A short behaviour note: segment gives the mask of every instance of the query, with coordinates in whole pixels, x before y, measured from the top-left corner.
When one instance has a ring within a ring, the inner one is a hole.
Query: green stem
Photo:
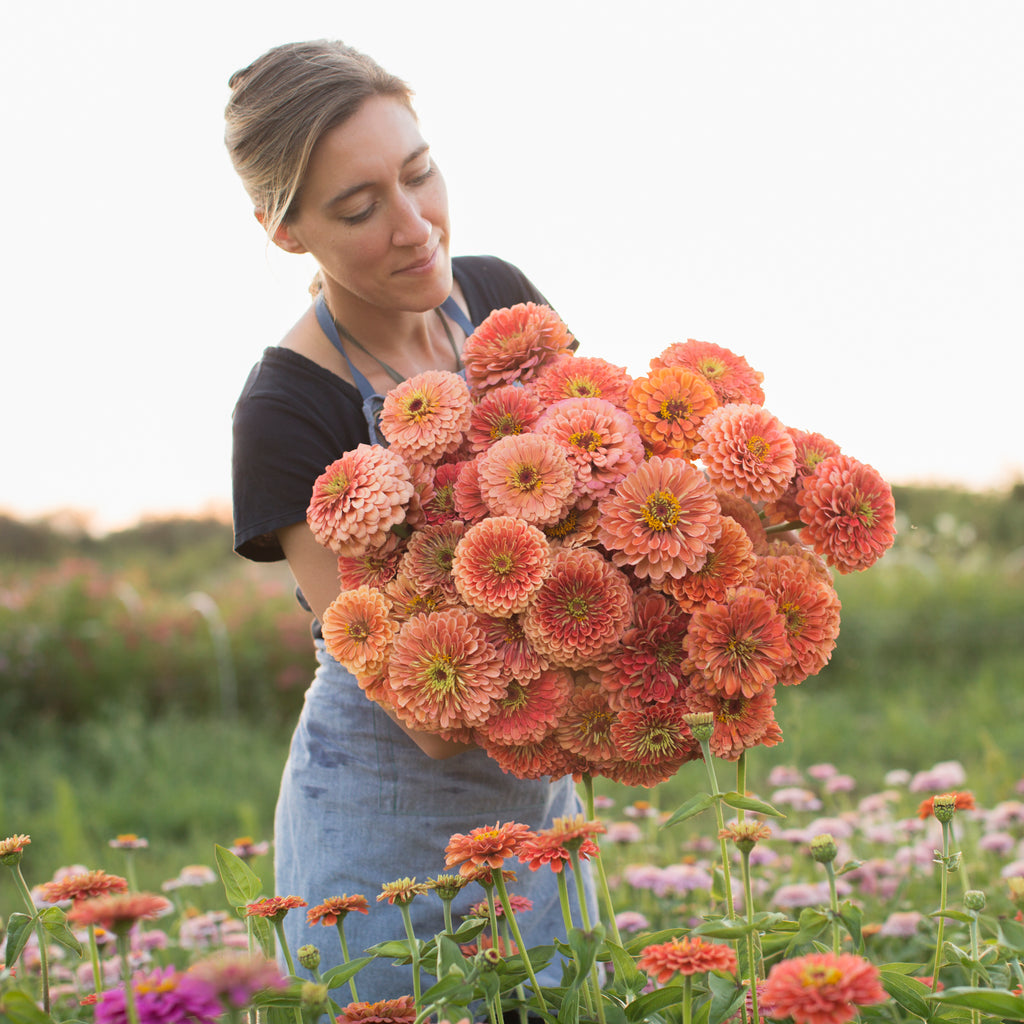
[[[979,929],[978,916],[977,912],[972,911],[970,927],[971,953],[972,960],[977,962],[979,958]],[[970,979],[970,986],[976,987],[978,983],[978,972],[976,968],[972,968]],[[980,1024],[980,1012],[972,1008],[971,1013],[972,1024]]]
[[[125,989],[125,1004],[128,1018],[131,1024],[139,1024],[139,1018],[134,988],[131,975],[130,958],[130,939],[128,931],[116,933],[116,943],[121,962],[122,977]]]
[[[568,887],[564,869],[557,873],[558,891],[563,918],[563,922],[567,934],[574,926],[568,892]]]
[[[835,872],[832,862],[825,862],[824,865],[829,885],[830,899],[830,906],[832,913],[833,953],[838,955],[840,951],[841,941],[838,908],[838,903]]]
[[[45,930],[41,922],[37,921],[35,928],[39,947],[41,992],[44,1012],[49,1013],[50,1004],[48,954],[46,943],[46,935]],[[38,912],[18,862],[18,864],[9,865],[17,887],[30,917],[35,917]]]
[[[797,519],[777,524],[765,526],[765,530],[766,534],[770,535],[802,529],[806,526],[801,520]]]
[[[445,932],[449,935],[454,935],[454,928],[452,912],[452,900],[442,898],[445,927]]]
[[[294,964],[284,931],[283,914],[273,919],[274,926],[280,948],[281,948],[287,967],[290,976],[295,977],[296,975]],[[296,1024],[303,1024],[301,1011],[297,1006],[293,1011]]]
[[[711,794],[715,798],[715,810],[719,834],[723,831],[725,827],[722,809],[721,794],[718,784],[708,740],[702,740],[700,744]],[[720,838],[720,848],[725,886],[728,917],[733,918],[735,913],[731,882],[731,873],[726,838]]]
[[[513,932],[519,950],[519,954],[526,969],[538,1001],[539,1008],[546,1013],[547,1007],[523,938],[509,899],[502,872],[499,868],[492,873],[503,908],[505,916]],[[497,942],[497,930],[493,933]]]
[[[598,849],[597,854],[592,858],[595,868],[598,882],[598,886],[609,930],[616,944],[622,946],[622,941],[615,917],[614,906],[603,861],[600,845],[595,837],[594,842]],[[588,820],[595,821],[593,778],[588,774],[584,774],[583,779],[587,810]]]
[[[95,931],[95,926],[91,923],[88,928],[90,956],[94,981],[94,987],[97,994],[102,993],[104,986],[98,946]]]
[[[736,774],[737,777],[736,790],[740,795],[745,795],[746,791],[746,782],[747,768],[746,755],[747,751],[744,749],[741,753],[737,761]],[[739,821],[745,820],[745,810],[741,807],[737,812]]]
[[[336,926],[339,936],[344,964],[348,964],[350,960],[349,950],[344,930],[344,917],[339,917],[336,922]],[[354,976],[348,982],[353,1002],[357,1002],[358,998]]]
[[[747,934],[748,977],[752,999],[752,1020],[756,1022],[758,1018],[757,983],[760,971],[756,958],[756,952],[754,938],[754,933],[751,929]],[[752,925],[754,918],[754,909],[749,857],[749,850],[741,851],[744,891],[748,925]]]
[[[682,1012],[682,1020],[683,1024],[691,1024],[692,1018],[692,976],[688,974],[683,977]]]
[[[419,944],[414,931],[408,904],[404,902],[399,903],[407,938],[409,942],[412,962],[413,976],[414,1002],[418,1009],[421,1002],[421,988]]]
[[[940,874],[940,914],[938,918],[935,955],[931,990],[934,994],[938,989],[940,964],[941,964],[944,935],[944,913],[947,903],[948,883],[947,879],[948,873],[947,866],[949,854],[950,839],[949,822],[941,822],[943,843],[942,860]]]

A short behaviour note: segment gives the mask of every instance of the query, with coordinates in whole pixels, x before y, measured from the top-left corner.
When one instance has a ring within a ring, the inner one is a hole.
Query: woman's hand
[[[321,623],[327,608],[339,594],[337,556],[317,541],[306,523],[298,523],[276,531],[291,570],[305,599]],[[475,748],[473,744],[445,740],[435,734],[410,729],[386,708],[382,708],[389,716],[417,745],[431,759],[444,759]]]

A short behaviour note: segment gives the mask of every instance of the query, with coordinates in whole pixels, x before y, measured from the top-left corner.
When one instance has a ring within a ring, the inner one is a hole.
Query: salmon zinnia
[[[637,963],[638,968],[653,976],[659,984],[664,985],[675,975],[691,975],[717,971],[735,972],[737,965],[736,955],[729,946],[709,943],[699,937],[684,937],[645,947]]]
[[[818,953],[781,961],[770,970],[763,992],[766,1003],[771,1006],[772,1017],[779,1019],[791,1018],[797,1024],[846,1024],[858,1016],[857,1007],[878,1004],[890,998],[881,984],[878,969],[864,958],[851,954]]]
[[[575,484],[575,474],[562,448],[552,439],[530,433],[509,436],[500,440],[478,458],[478,481],[482,497],[493,514],[516,516],[534,525],[543,526],[559,521],[570,505]]]
[[[396,627],[390,616],[393,604],[384,593],[369,586],[362,586],[353,590],[342,591],[327,609],[323,617],[322,628],[324,643],[329,653],[353,674],[380,666],[385,658],[396,631]]]
[[[381,430],[395,452],[409,462],[436,463],[445,455],[458,449],[470,420],[472,402],[467,385],[458,374],[446,371],[428,370],[398,384],[385,395],[380,422]]]

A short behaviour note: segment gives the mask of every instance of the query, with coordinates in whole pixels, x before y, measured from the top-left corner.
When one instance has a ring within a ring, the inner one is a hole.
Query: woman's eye
[[[342,216],[341,220],[348,224],[358,224],[368,220],[374,209],[374,204],[355,214]]]
[[[416,186],[423,184],[435,174],[435,166],[432,164],[427,167],[425,171],[415,176],[409,180],[409,185]]]

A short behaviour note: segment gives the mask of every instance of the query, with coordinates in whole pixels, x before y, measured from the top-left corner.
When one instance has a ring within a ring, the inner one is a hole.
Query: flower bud
[[[980,911],[984,909],[986,905],[986,896],[984,892],[979,890],[968,890],[964,893],[963,900],[965,908],[970,911]]]
[[[326,1006],[328,999],[328,987],[324,984],[306,981],[303,985],[301,991],[301,1001],[304,1007],[318,1008]]]
[[[683,716],[683,720],[689,727],[695,739],[699,742],[709,741],[714,731],[714,714],[710,712],[694,712]]]
[[[832,835],[828,833],[824,833],[813,838],[810,845],[810,850],[812,858],[817,862],[822,863],[830,863],[835,860],[838,853],[837,843]]]
[[[314,944],[306,944],[298,948],[297,953],[297,958],[301,966],[309,970],[314,970],[319,966],[321,958],[320,950]]]
[[[933,799],[933,813],[936,819],[942,823],[947,823],[952,820],[956,807],[956,793],[948,793],[935,796]]]

